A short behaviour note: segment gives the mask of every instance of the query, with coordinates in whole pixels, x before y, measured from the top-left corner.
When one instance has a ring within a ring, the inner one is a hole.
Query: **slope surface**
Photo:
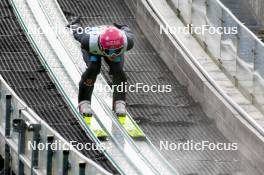
[[[158,149],[160,146],[160,141],[167,141],[170,143],[182,143],[193,140],[196,142],[207,141],[216,143],[221,142],[228,143],[228,141],[216,127],[213,121],[208,118],[201,109],[200,105],[194,102],[192,98],[188,95],[187,88],[180,85],[176,79],[159,56],[158,51],[155,51],[140,29],[133,14],[129,10],[124,1],[120,0],[58,0],[61,7],[68,20],[75,16],[82,15],[82,25],[87,26],[111,24],[115,22],[126,24],[131,27],[135,35],[135,48],[126,55],[125,66],[125,71],[127,75],[129,84],[143,83],[150,85],[172,85],[172,92],[168,93],[140,92],[136,93],[129,92],[127,96],[128,110],[141,127]],[[243,157],[238,151],[176,151],[163,149],[161,152],[172,165],[183,174],[194,175],[208,175],[251,174],[259,174]],[[107,65],[103,64],[102,72],[111,85],[111,78],[108,74],[109,71]]]

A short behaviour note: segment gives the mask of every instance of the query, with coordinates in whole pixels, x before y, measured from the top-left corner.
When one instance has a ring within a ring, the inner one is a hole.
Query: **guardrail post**
[[[11,161],[10,156],[10,148],[8,144],[5,144],[5,154],[4,169],[4,174],[9,175],[11,171],[10,170],[10,159]]]
[[[48,136],[47,139],[48,146],[47,155],[47,168],[46,166],[47,171],[46,169],[47,173],[45,174],[49,175],[52,175],[52,162],[53,152],[51,148],[51,143],[53,142],[54,138],[54,136]]]
[[[20,157],[19,159],[20,155],[24,155],[25,151],[25,128],[24,130],[20,132],[19,137],[19,151],[18,149],[19,153],[19,157],[18,155],[19,162],[18,175],[24,175],[24,164],[20,159]]]
[[[14,131],[19,133],[18,148],[18,175],[24,175],[24,163],[21,161],[20,156],[25,154],[25,132],[27,127],[26,122],[22,119],[14,119],[13,121],[13,125]],[[19,114],[21,117],[21,111],[20,109]]]
[[[38,167],[39,154],[38,145],[40,141],[40,135],[39,133],[41,128],[39,124],[33,124],[29,126],[29,130],[32,131],[33,131],[33,142],[37,145],[36,149],[34,149],[32,150],[31,161],[31,175],[34,175],[34,173],[33,169]]]
[[[5,118],[5,135],[7,138],[10,137],[11,123],[11,110],[12,112],[11,105],[11,100],[12,96],[9,94],[7,95],[6,96],[6,102],[5,111],[6,109]],[[6,174],[10,174],[10,148],[8,144],[6,142],[5,147],[5,154],[4,169],[4,173]]]
[[[10,122],[11,118],[11,110],[12,112],[11,104],[11,100],[12,96],[9,94],[7,95],[6,96],[6,107],[5,122],[5,135],[6,137],[10,137],[10,132],[11,128],[10,124],[11,126],[11,120]]]
[[[70,167],[68,160],[69,156],[69,150],[64,150],[63,153],[63,170],[62,175],[68,175],[68,171]]]
[[[79,163],[79,175],[85,175],[85,171],[86,163]]]

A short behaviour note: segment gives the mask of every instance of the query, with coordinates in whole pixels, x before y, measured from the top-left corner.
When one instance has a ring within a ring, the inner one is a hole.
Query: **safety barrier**
[[[108,175],[109,173],[91,160],[84,156],[73,147],[54,130],[25,104],[13,91],[4,80],[0,74],[0,133],[1,141],[0,154],[5,158],[3,173],[10,174],[12,170],[14,173],[19,175],[24,174],[45,174],[49,175],[54,174],[67,174],[68,170],[72,174],[80,175],[89,174]],[[57,145],[62,149],[53,149],[52,144]]]
[[[247,98],[253,103],[262,111],[264,111],[264,44],[243,24],[239,20],[218,0],[166,0],[176,11],[176,12],[186,25],[190,27],[193,31],[199,29],[199,32],[193,32],[194,35],[219,66],[228,76]],[[205,29],[203,33],[200,29]]]

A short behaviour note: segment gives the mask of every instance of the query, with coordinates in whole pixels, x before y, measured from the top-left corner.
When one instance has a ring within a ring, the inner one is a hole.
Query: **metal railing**
[[[167,0],[170,5],[173,6],[179,16],[187,26],[191,26],[192,29],[197,28],[206,28],[205,32],[197,33],[194,32],[194,35],[205,49],[219,66],[247,98],[259,108],[264,113],[264,45],[259,38],[244,25],[218,0]],[[220,29],[220,33],[213,34],[216,29]]]
[[[5,165],[3,170],[5,174],[10,174],[11,171],[18,175],[25,174],[45,174],[49,175],[54,174],[67,174],[67,173],[83,175],[86,174],[111,175],[109,173],[91,160],[84,156],[73,147],[54,130],[25,104],[14,92],[0,75],[0,132],[1,142],[0,153],[5,159]],[[54,150],[51,146],[51,144],[58,144],[62,145],[61,149]],[[44,145],[43,149],[38,145]]]

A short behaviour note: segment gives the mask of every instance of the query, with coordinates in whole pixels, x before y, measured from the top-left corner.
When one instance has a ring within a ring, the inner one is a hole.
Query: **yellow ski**
[[[107,140],[108,136],[107,134],[100,126],[97,122],[92,115],[86,115],[88,116],[84,116],[84,120],[87,125],[92,129],[96,136],[99,140]]]
[[[122,125],[129,135],[130,136],[133,138],[145,138],[145,134],[143,132],[134,120],[132,120],[129,116],[125,115],[119,115],[118,118],[119,123]]]

